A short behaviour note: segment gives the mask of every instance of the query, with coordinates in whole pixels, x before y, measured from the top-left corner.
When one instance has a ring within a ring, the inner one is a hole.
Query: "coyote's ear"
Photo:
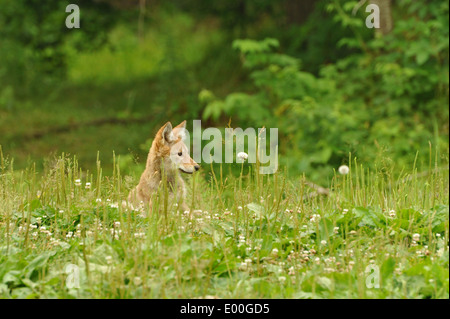
[[[173,142],[175,139],[172,131],[172,124],[169,122],[167,122],[164,126],[162,132],[162,136],[161,136],[163,141],[169,143]]]
[[[185,132],[186,124],[186,120],[184,121],[175,127],[173,129],[173,133],[175,137],[181,139],[181,140],[185,140],[186,136]]]

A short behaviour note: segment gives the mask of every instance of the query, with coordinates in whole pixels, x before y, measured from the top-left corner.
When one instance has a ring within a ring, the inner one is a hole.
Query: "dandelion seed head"
[[[349,167],[346,165],[341,165],[338,169],[338,171],[341,175],[345,175],[349,173]]]

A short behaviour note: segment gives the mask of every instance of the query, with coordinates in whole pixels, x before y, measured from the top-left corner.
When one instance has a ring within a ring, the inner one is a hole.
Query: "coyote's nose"
[[[199,165],[195,165],[194,167],[197,172],[200,168],[200,166]]]

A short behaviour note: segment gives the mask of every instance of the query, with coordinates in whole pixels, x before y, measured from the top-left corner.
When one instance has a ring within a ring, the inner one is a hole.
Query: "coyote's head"
[[[158,153],[164,160],[165,169],[178,169],[185,173],[191,174],[195,171],[199,170],[200,166],[190,157],[189,150],[183,141],[186,137],[186,121],[184,121],[177,126],[172,128],[172,124],[168,122],[159,130],[155,140],[158,144]]]

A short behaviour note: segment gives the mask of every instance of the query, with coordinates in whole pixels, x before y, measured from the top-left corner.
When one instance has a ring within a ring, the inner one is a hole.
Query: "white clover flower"
[[[85,189],[90,189],[91,187],[91,183],[90,182],[86,182],[85,187]]]
[[[417,234],[417,233],[412,236],[413,241],[418,242],[420,239],[420,234]]]
[[[133,281],[136,286],[137,286],[141,285],[142,281],[143,280],[139,277],[134,277]]]
[[[280,282],[285,282],[286,278],[287,277],[281,276],[277,278],[279,279]]]
[[[106,256],[105,258],[108,264],[111,264],[112,262],[112,256]]]
[[[326,240],[322,240],[321,243],[321,245],[325,245],[323,246],[327,245],[327,241]]]
[[[345,175],[349,173],[349,167],[346,165],[341,165],[338,169],[338,171],[341,175]]]
[[[287,273],[291,276],[295,275],[295,271],[294,267],[290,267],[289,269],[289,273]]]
[[[239,152],[237,155],[238,158],[242,160],[247,160],[248,158],[248,154],[244,152]]]
[[[75,182],[76,187],[77,186],[81,186],[81,179],[76,179]]]
[[[243,262],[244,263],[241,263],[239,267],[241,270],[245,270],[247,267],[247,263]]]
[[[394,218],[396,217],[396,213],[395,210],[390,210],[389,213],[389,217]]]

